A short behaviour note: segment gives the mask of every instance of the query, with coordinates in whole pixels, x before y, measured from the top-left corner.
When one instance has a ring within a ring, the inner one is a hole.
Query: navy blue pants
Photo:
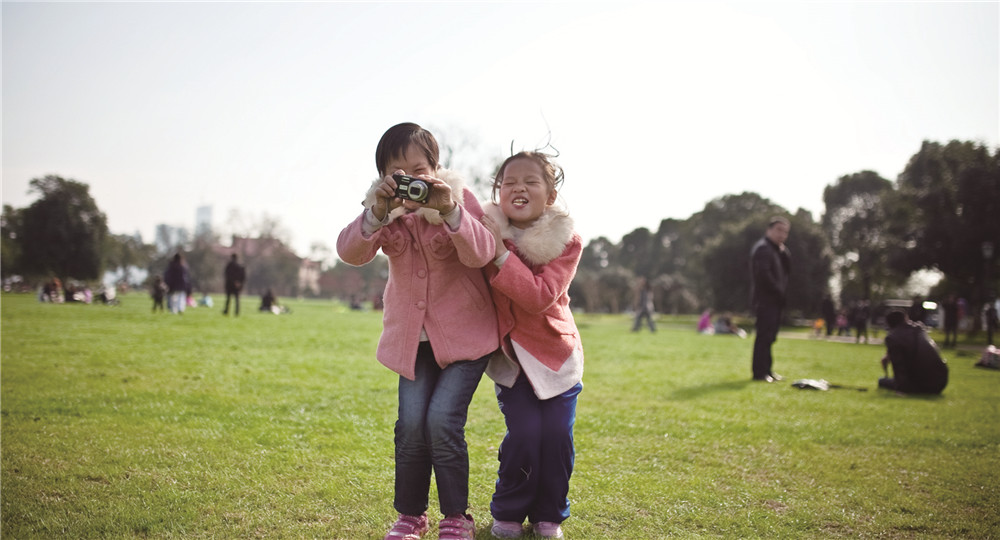
[[[468,506],[469,461],[464,429],[470,403],[488,362],[488,356],[475,360],[455,362],[443,369],[438,366],[429,342],[421,342],[417,353],[415,380],[411,381],[403,377],[399,377],[399,408],[395,431],[395,494],[394,507],[401,514],[420,515],[427,510],[432,469],[436,480],[441,511],[445,516],[466,513]]]
[[[573,470],[575,455],[573,436],[577,398],[582,388],[581,382],[562,394],[546,400],[538,399],[522,371],[512,388],[498,387],[498,401],[508,429],[499,449],[498,479],[490,507],[493,518],[503,521],[522,522],[527,518],[532,524],[542,521],[560,523],[570,516],[570,504],[568,499],[569,481]]]

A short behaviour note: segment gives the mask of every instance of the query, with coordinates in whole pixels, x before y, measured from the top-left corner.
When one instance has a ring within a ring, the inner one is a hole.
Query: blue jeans
[[[399,379],[399,408],[395,431],[395,494],[394,507],[400,514],[421,515],[427,510],[431,474],[433,470],[437,485],[441,512],[445,515],[464,514],[468,508],[469,459],[464,431],[470,402],[488,363],[488,356],[475,360],[455,362],[443,369],[438,366],[429,342],[422,342],[418,349],[415,370],[415,380]]]
[[[573,433],[577,398],[583,386],[579,382],[567,392],[546,400],[539,400],[522,371],[512,388],[499,387],[498,401],[505,418],[507,432],[500,446],[498,478],[490,508],[493,518],[503,521],[523,522],[526,517],[532,524],[542,521],[560,523],[570,516],[570,504],[568,498],[569,483],[575,460]]]

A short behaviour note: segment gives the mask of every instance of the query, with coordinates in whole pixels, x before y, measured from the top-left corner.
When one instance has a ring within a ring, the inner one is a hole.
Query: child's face
[[[526,228],[536,221],[544,212],[547,207],[555,202],[556,193],[545,179],[543,171],[540,165],[531,159],[517,159],[507,164],[504,170],[501,184],[499,201],[501,210],[513,226],[520,228]]]
[[[431,165],[426,156],[417,145],[410,144],[402,156],[395,157],[389,160],[383,173],[387,176],[395,173],[396,171],[401,170],[405,173],[412,176],[423,175],[434,175],[436,171]],[[407,212],[412,212],[422,207],[422,205],[412,200],[404,199],[401,204]]]

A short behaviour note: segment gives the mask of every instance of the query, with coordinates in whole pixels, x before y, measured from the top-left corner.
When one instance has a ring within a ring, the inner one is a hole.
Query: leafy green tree
[[[998,250],[1000,246],[1000,149],[992,150],[976,142],[952,141],[947,144],[925,141],[898,178],[889,218],[890,230],[899,240],[893,247],[889,262],[896,271],[907,274],[920,269],[938,269],[962,293],[980,301],[996,287]],[[993,245],[993,258],[984,261],[983,244]],[[987,273],[992,279],[986,284]]]
[[[598,301],[602,311],[608,311],[612,313],[618,313],[631,308],[633,301],[635,281],[635,276],[629,269],[616,265],[601,270],[596,277],[599,287],[599,294]]]
[[[138,233],[133,235],[115,234],[109,235],[106,242],[104,255],[105,267],[109,270],[120,272],[123,282],[131,284],[131,271],[136,268],[147,268],[155,257],[155,246],[143,242],[141,237]]]
[[[598,271],[588,268],[582,267],[578,267],[576,274],[570,285],[568,292],[570,299],[571,307],[581,307],[587,312],[594,313],[599,311],[599,305],[600,288],[597,277]]]
[[[756,194],[745,193],[737,196],[729,196],[710,202],[701,218],[703,230],[709,230],[705,223],[712,223],[716,233],[705,240],[700,266],[712,308],[725,311],[747,312],[750,308],[750,249],[764,234],[768,220],[775,215],[786,215],[791,223],[791,233],[786,244],[792,255],[792,269],[787,290],[788,302],[785,312],[787,317],[817,314],[822,296],[827,289],[830,277],[830,255],[822,230],[807,211],[801,209],[790,217],[787,211]]]
[[[340,261],[333,266],[324,271],[321,277],[321,289],[324,294],[329,294],[344,301],[356,301],[360,303],[371,301],[382,297],[388,276],[388,258],[379,252],[372,261],[359,267],[349,265]]]
[[[608,239],[602,236],[590,241],[584,249],[581,255],[580,268],[596,271],[606,268],[610,265],[617,264],[618,254],[620,248]]]
[[[201,234],[196,236],[189,251],[184,255],[191,274],[193,292],[201,292],[224,291],[223,274],[224,265],[230,260],[221,251],[217,237],[211,234]]]
[[[156,226],[155,237],[155,245],[157,255],[165,260],[169,260],[176,252],[185,250],[189,245],[191,241],[191,236],[188,230],[182,227],[176,227],[165,224],[160,224]]]
[[[89,185],[73,180],[51,175],[31,180],[29,192],[39,192],[40,198],[22,211],[21,230],[18,236],[21,252],[21,269],[26,275],[38,277],[52,275],[83,280],[97,279],[102,275],[104,246],[108,232],[105,215],[100,211],[90,194]]]
[[[19,266],[21,258],[21,252],[19,238],[21,227],[22,211],[9,205],[4,205],[2,216],[0,220],[0,277],[6,279],[20,272]]]
[[[832,273],[832,254],[820,223],[814,220],[809,212],[800,208],[794,215],[790,216],[791,226],[791,233],[786,243],[793,256],[793,268],[789,280],[787,294],[789,299],[788,310],[791,316],[797,315],[811,318],[820,313],[822,298],[828,292]],[[762,234],[765,226],[761,225],[760,234]]]
[[[825,210],[821,221],[825,235],[836,257],[834,264],[846,291],[848,284],[859,284],[858,298],[872,299],[873,286],[878,293],[884,291],[887,283],[899,281],[889,269],[888,256],[891,241],[886,222],[887,215],[886,200],[892,198],[893,184],[872,171],[861,171],[838,179],[836,183],[825,188],[823,196]]]
[[[655,261],[653,257],[654,241],[652,233],[647,228],[637,228],[623,237],[620,246],[618,264],[630,270],[638,276],[652,277],[655,270]]]
[[[279,239],[271,237],[263,237],[256,239],[258,250],[254,253],[248,253],[243,256],[247,270],[247,282],[245,288],[246,294],[264,294],[268,289],[272,289],[279,296],[297,295],[299,291],[298,275],[301,264],[301,259]],[[222,272],[221,265],[216,275]]]
[[[675,314],[696,312],[700,302],[699,296],[687,277],[679,272],[667,274],[660,274],[651,283],[654,293],[655,305],[658,312]]]
[[[652,241],[651,252],[655,270],[652,272],[656,275],[681,275],[680,270],[684,268],[687,254],[690,250],[690,242],[688,242],[687,221],[669,218],[661,221],[658,229]]]

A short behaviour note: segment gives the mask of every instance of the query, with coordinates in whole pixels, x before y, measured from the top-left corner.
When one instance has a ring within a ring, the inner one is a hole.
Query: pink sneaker
[[[429,530],[428,519],[426,513],[419,516],[413,516],[400,514],[397,520],[390,531],[385,535],[384,540],[418,540]]]
[[[563,538],[563,532],[559,523],[549,522],[539,522],[532,525],[534,532],[540,537],[548,539],[559,539]]]
[[[475,525],[472,516],[468,514],[457,514],[447,517],[439,522],[439,540],[473,540],[475,536]]]
[[[496,538],[518,538],[522,536],[523,532],[523,527],[522,523],[510,521],[503,521],[494,519],[491,529],[492,535]]]

